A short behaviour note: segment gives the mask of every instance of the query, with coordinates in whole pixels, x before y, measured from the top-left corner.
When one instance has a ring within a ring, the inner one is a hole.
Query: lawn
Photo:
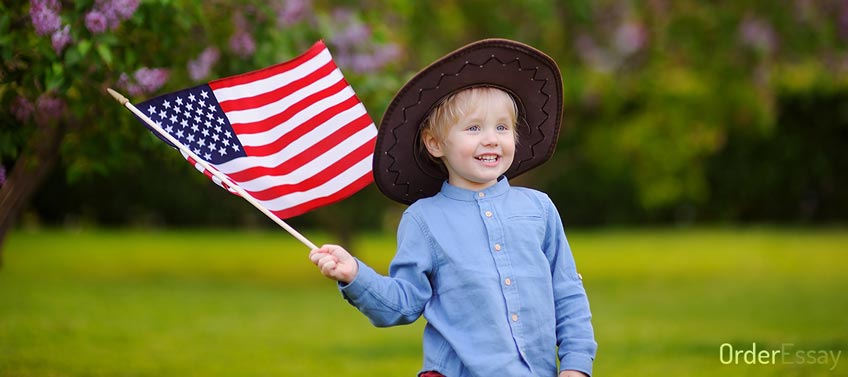
[[[45,231],[13,233],[6,246],[0,278],[0,376],[413,376],[420,365],[420,336],[423,324],[377,330],[341,298],[333,283],[323,278],[307,260],[307,250],[284,232],[176,231]],[[595,376],[654,375],[689,376],[848,376],[848,229],[721,228],[711,229],[573,230],[568,235],[590,298],[599,348]],[[393,252],[393,236],[362,235],[354,246],[360,258],[384,272]],[[785,350],[789,354],[755,365],[745,365],[745,354],[740,354],[738,363],[725,364],[719,350],[728,350]],[[307,236],[319,244],[333,239],[307,232]],[[836,363],[818,355],[839,353]]]

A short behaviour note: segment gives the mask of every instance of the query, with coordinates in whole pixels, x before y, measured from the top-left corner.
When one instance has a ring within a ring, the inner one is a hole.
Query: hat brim
[[[439,59],[412,77],[397,93],[387,108],[378,131],[373,164],[375,183],[386,196],[401,203],[410,204],[421,198],[432,196],[438,192],[448,175],[419,146],[420,127],[433,108],[449,95],[459,90],[473,87],[490,86],[502,89],[512,95],[518,107],[518,139],[513,164],[504,174],[511,179],[547,161],[555,150],[561,124],[563,104],[562,78],[558,67],[554,60],[539,50],[519,42],[502,39],[486,39],[469,44]]]

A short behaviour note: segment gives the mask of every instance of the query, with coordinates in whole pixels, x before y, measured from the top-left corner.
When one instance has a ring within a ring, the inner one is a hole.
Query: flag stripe
[[[295,205],[331,195],[340,187],[346,187],[351,183],[359,179],[364,175],[369,173],[371,168],[370,166],[372,159],[368,158],[355,164],[354,166],[321,185],[306,191],[291,193],[274,199],[261,201],[265,207],[272,211],[281,210]]]
[[[291,77],[299,77],[304,75],[304,73],[314,69],[314,65],[322,65],[328,61],[332,60],[331,56],[324,43],[319,41],[303,54],[291,60],[262,69],[238,75],[212,81],[208,84],[214,89],[221,89],[242,86],[261,85],[269,80],[281,82],[292,81]],[[225,96],[224,101],[229,100],[228,96]]]
[[[291,145],[296,141],[322,125],[327,124],[331,119],[339,117],[340,114],[350,115],[356,112],[345,113],[345,111],[352,109],[359,104],[357,97],[353,96],[346,101],[325,110],[301,125],[274,141],[259,147],[245,145],[245,149],[250,155],[257,156],[267,156],[272,154],[287,145]]]
[[[263,121],[301,101],[313,93],[321,91],[336,84],[344,79],[339,71],[335,70],[330,75],[326,76],[304,88],[295,92],[290,96],[268,104],[255,108],[226,112],[231,123],[235,125],[249,124]],[[244,129],[239,126],[234,129],[240,132],[251,131],[248,129]],[[244,95],[252,95],[257,92],[248,92]],[[216,99],[218,98],[218,91],[214,92]]]
[[[340,131],[338,124],[349,124],[367,115],[363,107],[359,105],[338,115],[289,144],[284,149],[267,156],[248,156],[244,158],[234,160],[217,165],[218,169],[224,173],[229,174],[243,170],[249,167],[275,167],[280,165],[301,153],[316,146],[321,141]],[[361,142],[365,142],[368,138],[360,138],[356,129],[351,128],[347,130]],[[376,129],[367,125],[361,129],[376,135]]]
[[[372,139],[376,136],[372,128],[366,127],[335,146],[328,150],[320,156],[305,164],[288,174],[282,175],[264,175],[251,180],[237,182],[239,185],[249,191],[261,191],[277,185],[286,184],[296,184],[306,179],[312,174],[317,171],[321,171],[339,159],[339,156],[346,156],[354,152],[360,145],[369,144],[373,147]]]
[[[315,199],[284,210],[273,211],[271,212],[281,218],[288,218],[300,215],[316,208],[336,202],[349,197],[370,184],[373,180],[373,175],[369,172],[347,186],[341,189],[333,195]]]
[[[240,93],[241,98],[225,101],[219,101],[222,109],[227,112],[241,111],[255,109],[277,102],[290,96],[298,91],[302,90],[319,81],[323,78],[327,77],[337,69],[331,60],[317,70],[284,86],[278,87],[267,87],[255,88],[244,86],[231,89]],[[339,72],[338,76],[342,76]],[[259,94],[251,95],[255,93]]]
[[[278,132],[284,132],[307,119],[312,115],[348,98],[354,94],[343,79],[334,84],[295,102],[280,104],[275,104],[270,108],[264,110],[273,112],[275,114],[262,119],[257,119],[244,113],[228,115],[235,131],[244,136],[280,129]],[[256,137],[261,140],[266,135],[261,135]]]
[[[306,149],[282,163],[274,167],[254,166],[238,171],[227,173],[233,180],[239,182],[251,180],[263,175],[283,175],[291,173],[299,166],[308,162],[359,130],[370,126],[370,118],[365,114],[355,121],[345,125],[336,132],[321,140],[314,144],[312,148]]]
[[[316,188],[334,176],[338,175],[365,159],[370,159],[372,155],[374,146],[373,141],[362,145],[344,158],[339,160],[322,170],[306,179],[294,184],[283,184],[259,191],[251,191],[251,195],[260,200],[268,200],[294,192],[301,192]]]

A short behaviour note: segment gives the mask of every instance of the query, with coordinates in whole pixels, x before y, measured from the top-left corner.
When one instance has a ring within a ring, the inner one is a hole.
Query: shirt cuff
[[[570,370],[574,370],[582,372],[590,376],[592,375],[592,368],[594,359],[589,355],[578,353],[567,353],[560,361],[560,371]]]
[[[380,276],[371,268],[357,259],[358,266],[358,270],[357,274],[351,282],[346,284],[338,281],[338,286],[340,291],[347,300],[355,300],[363,295],[369,288],[375,279]]]

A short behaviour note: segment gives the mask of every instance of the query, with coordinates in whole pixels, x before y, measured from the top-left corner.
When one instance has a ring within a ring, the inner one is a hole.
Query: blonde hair
[[[506,99],[512,106],[512,130],[516,143],[518,142],[517,122],[518,118],[518,107],[513,97],[503,90],[498,88],[483,86],[464,89],[451,94],[435,107],[424,121],[421,130],[421,135],[430,134],[439,144],[443,142],[450,128],[471,109],[489,100],[501,100]],[[424,137],[419,137],[419,148],[426,149],[423,143]]]

